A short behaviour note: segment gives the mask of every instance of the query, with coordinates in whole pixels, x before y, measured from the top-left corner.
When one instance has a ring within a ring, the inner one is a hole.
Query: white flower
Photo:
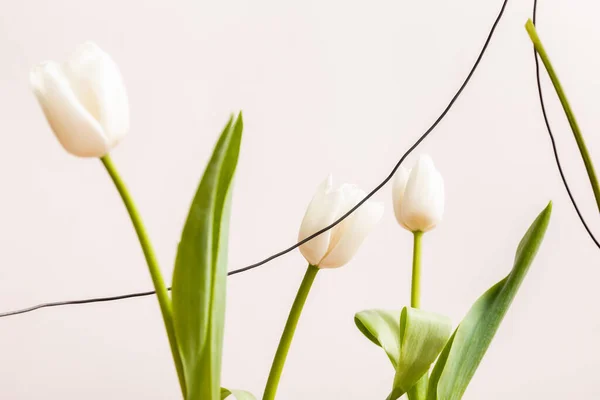
[[[412,170],[407,170],[401,166],[395,174],[393,185],[393,199],[395,216],[399,223],[405,228],[413,232],[418,231],[425,232],[431,230],[441,221],[444,210],[444,183],[441,174],[437,171],[431,158],[426,155],[422,155]]]
[[[343,266],[351,260],[366,237],[383,215],[383,204],[370,201],[366,201],[361,207],[335,227],[300,246],[300,251],[308,262],[320,268],[335,268]],[[365,193],[354,185],[345,184],[336,189],[332,189],[332,179],[330,175],[318,188],[311,202],[308,207],[301,225],[298,240],[302,240],[332,223],[352,208],[365,197]]]
[[[125,87],[118,67],[111,57],[93,43],[87,42],[77,49],[70,59],[62,64],[52,61],[45,62],[31,69],[30,80],[34,92],[54,133],[64,148],[74,155],[84,157],[103,157],[122,139],[129,129],[129,106]]]

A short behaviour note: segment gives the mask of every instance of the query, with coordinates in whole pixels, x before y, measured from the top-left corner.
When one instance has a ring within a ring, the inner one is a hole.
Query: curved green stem
[[[305,303],[309,292],[319,269],[315,266],[309,265],[292,306],[283,332],[274,358],[265,389],[263,400],[274,400],[283,369],[296,328]]]
[[[182,361],[176,339],[173,321],[171,300],[169,296],[155,255],[149,238],[140,215],[129,192],[124,182],[121,178],[109,155],[105,155],[101,160],[113,181],[118,191],[129,214],[137,235],[145,257],[157,296],[170,345],[171,350],[183,396],[186,397],[186,388]]]
[[[412,282],[411,285],[411,307],[416,308],[420,308],[421,286],[421,247],[423,232],[417,231],[413,233],[414,237],[413,248]],[[407,393],[409,400],[425,400],[427,393],[428,381],[429,377],[427,372],[423,376]]]
[[[599,212],[600,210],[600,187],[591,157],[586,146],[584,139],[573,112],[571,108],[561,84],[542,43],[539,37],[532,21],[528,20],[526,24],[526,29],[535,48],[543,63],[552,82],[560,101],[568,120],[583,160],[596,201]]]

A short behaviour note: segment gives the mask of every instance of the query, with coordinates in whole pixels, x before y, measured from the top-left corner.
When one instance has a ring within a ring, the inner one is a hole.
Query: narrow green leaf
[[[395,400],[408,391],[427,371],[442,350],[452,330],[451,323],[447,317],[417,309],[406,307],[401,311],[369,310],[360,312],[355,315],[355,322],[360,331],[373,342],[384,349],[396,371],[392,393],[388,396],[388,400]]]
[[[224,400],[230,396],[232,396],[237,400],[256,400],[256,398],[249,392],[241,390],[230,390],[225,388],[221,388],[221,400]]]
[[[500,325],[518,290],[541,244],[549,222],[553,204],[549,203],[532,224],[518,246],[512,271],[502,280],[493,286],[479,298],[458,327],[442,352],[431,374],[427,400],[460,400],[464,393]]]
[[[241,112],[237,119],[231,118],[218,140],[192,203],[179,245],[174,269],[172,289],[173,315],[176,334],[183,362],[187,388],[187,400],[217,400],[221,399],[220,381],[223,333],[224,325],[228,230],[232,181],[237,163],[243,127]]]

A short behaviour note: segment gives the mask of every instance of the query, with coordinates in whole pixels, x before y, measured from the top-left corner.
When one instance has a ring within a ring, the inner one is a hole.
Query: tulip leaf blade
[[[428,371],[430,367],[444,347],[452,331],[452,326],[450,320],[444,316],[419,309],[404,307],[402,311],[372,310],[366,310],[355,314],[355,322],[359,330],[371,341],[384,349],[396,372],[391,392],[387,399],[396,400],[411,389]]]
[[[173,317],[176,334],[184,366],[187,390],[186,400],[217,400],[221,398],[220,381],[226,286],[228,230],[232,182],[237,164],[243,128],[241,112],[237,118],[231,118],[221,134],[206,168],[191,205],[178,248],[173,275],[172,294]]]
[[[450,319],[441,315],[409,307],[405,307],[402,311],[400,322],[400,345],[401,351],[393,386],[393,390],[387,400],[394,400],[410,390],[428,370],[443,349],[452,332],[452,325]]]
[[[255,396],[253,395],[249,392],[241,390],[232,390],[224,388],[221,388],[221,400],[225,400],[231,396],[236,400],[256,400]]]
[[[453,334],[440,355],[430,377],[427,400],[460,400],[485,354],[529,269],[541,244],[549,222],[553,203],[549,203],[547,207],[541,212],[525,234],[518,246],[513,267],[510,273],[503,279],[494,285],[477,300]]]
[[[355,314],[354,320],[357,327],[369,340],[384,350],[395,370],[396,369],[400,354],[400,319],[401,311],[397,310],[396,311],[388,310],[373,309],[361,311]]]

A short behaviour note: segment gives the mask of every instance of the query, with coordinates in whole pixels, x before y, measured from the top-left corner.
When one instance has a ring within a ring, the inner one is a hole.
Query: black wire
[[[537,52],[533,49],[534,54],[537,86],[541,108],[544,120],[551,142],[555,159],[561,179],[576,212],[582,224],[592,240],[598,248],[600,248],[600,244],[590,229],[585,220],[577,204],[571,191],[563,171],[553,133],[547,116],[540,78],[540,67]],[[532,21],[534,25],[536,24],[537,10],[537,0],[534,0],[533,13]]]
[[[81,300],[75,300],[54,302],[41,304],[34,306],[22,309],[4,313],[0,313],[0,318],[5,317],[21,314],[27,313],[41,309],[61,306],[72,305],[76,305],[94,303],[106,302],[127,299],[131,298],[142,297],[152,295],[156,293],[155,291],[148,291],[146,292],[142,292],[130,294],[107,297],[85,299]]]
[[[430,134],[446,115],[452,107],[472,77],[486,51],[497,26],[504,13],[508,0],[504,0],[502,7],[492,27],[480,52],[472,68],[464,81],[441,114],[419,139],[411,146],[396,164],[392,170],[386,178],[362,200],[345,214],[328,226],[302,240],[294,245],[259,262],[230,272],[229,275],[233,275],[242,272],[258,267],[272,260],[288,253],[316,237],[329,230],[341,222],[355,211],[390,181],[401,164],[424,139]]]
[[[492,26],[481,50],[473,66],[465,79],[446,107],[434,122],[405,153],[397,163],[387,177],[378,185],[363,199],[345,214],[331,224],[293,245],[258,262],[239,269],[228,272],[228,276],[238,274],[261,266],[296,249],[303,244],[322,234],[336,226],[353,213],[376,193],[391,180],[403,161],[408,157],[421,142],[429,136],[429,135],[448,113],[467,85],[480,63],[487,49],[495,31],[503,15],[509,0],[503,0],[502,6]],[[111,297],[95,298],[82,300],[66,301],[42,304],[24,309],[4,313],[0,313],[0,318],[29,312],[44,308],[68,305],[96,303],[153,295],[156,291],[148,291],[146,292],[136,293]]]

